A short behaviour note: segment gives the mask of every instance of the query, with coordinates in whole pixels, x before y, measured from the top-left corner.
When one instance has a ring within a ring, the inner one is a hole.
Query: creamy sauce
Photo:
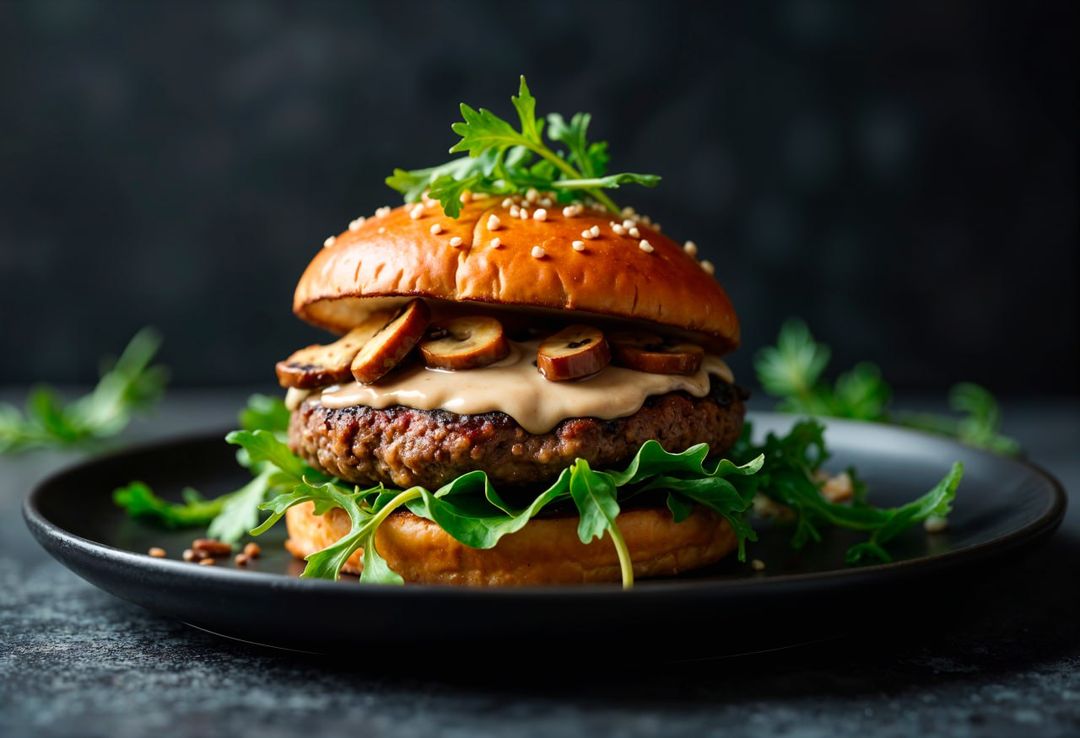
[[[354,383],[326,388],[318,399],[325,407],[340,408],[362,405],[378,409],[399,405],[421,410],[440,409],[464,415],[498,411],[510,416],[532,434],[546,433],[562,420],[572,417],[621,418],[637,413],[647,397],[682,390],[698,398],[709,393],[711,374],[733,383],[733,376],[726,363],[717,357],[707,354],[700,370],[691,376],[652,374],[619,367],[609,366],[591,377],[576,381],[554,382],[544,379],[533,364],[539,342],[514,343],[507,359],[487,367],[457,372],[429,369],[419,366],[396,372],[373,386]]]

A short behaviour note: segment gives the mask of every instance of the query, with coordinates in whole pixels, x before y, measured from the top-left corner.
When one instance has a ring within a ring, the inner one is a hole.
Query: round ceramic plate
[[[828,531],[823,542],[793,551],[788,528],[765,528],[748,555],[767,564],[762,572],[732,558],[714,567],[674,579],[641,581],[627,593],[614,585],[489,589],[409,585],[401,587],[361,585],[349,577],[337,582],[298,579],[302,566],[283,551],[283,526],[259,539],[265,554],[247,569],[187,564],[178,557],[199,531],[166,531],[127,518],[111,501],[111,490],[132,480],[145,481],[161,494],[177,498],[185,485],[211,495],[235,489],[246,477],[235,461],[235,450],[216,433],[136,448],[76,465],[44,481],[26,500],[25,517],[35,537],[53,556],[81,576],[114,595],[205,630],[246,641],[314,652],[407,647],[469,651],[480,646],[548,651],[554,648],[616,648],[632,640],[636,655],[655,650],[670,658],[750,652],[837,636],[850,627],[849,607],[872,602],[875,613],[887,609],[890,600],[955,582],[1049,535],[1063,519],[1066,494],[1052,477],[1029,463],[974,450],[936,436],[875,424],[829,420],[827,438],[833,456],[827,467],[838,470],[854,464],[869,484],[871,500],[880,505],[899,505],[927,491],[957,459],[967,467],[947,532],[930,535],[918,526],[892,543],[893,563],[858,567],[844,566],[843,551],[861,537],[841,530]],[[774,414],[751,414],[757,433],[785,429],[793,418]],[[152,545],[166,548],[170,558],[156,559],[145,554]]]

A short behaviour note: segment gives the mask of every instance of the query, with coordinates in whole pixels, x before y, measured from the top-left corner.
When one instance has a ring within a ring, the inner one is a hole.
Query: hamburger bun
[[[440,303],[468,303],[473,311],[483,305],[551,311],[576,311],[575,321],[588,320],[588,315],[649,325],[688,336],[719,354],[730,351],[739,344],[739,322],[726,292],[692,255],[650,225],[638,223],[638,236],[617,233],[611,224],[618,216],[585,208],[580,214],[565,216],[559,204],[547,209],[545,220],[536,220],[532,205],[529,219],[514,218],[499,198],[483,197],[464,204],[457,220],[446,216],[439,205],[408,205],[384,212],[327,241],[329,246],[319,251],[302,276],[295,291],[293,310],[303,320],[339,333],[347,332],[373,311],[394,307],[412,298],[423,297],[437,309]],[[600,235],[588,239],[581,234],[595,228]]]
[[[389,516],[376,532],[376,547],[391,568],[410,583],[444,584],[482,586],[514,586],[618,582],[621,577],[617,553],[608,536],[583,545],[577,535],[578,517],[536,518],[518,532],[504,536],[493,549],[473,549],[457,541],[436,524],[402,509]],[[666,507],[625,510],[616,519],[631,555],[635,577],[670,576],[717,562],[737,548],[736,536],[725,519],[700,507],[681,523],[675,523]],[[350,531],[350,519],[342,509],[335,508],[320,516],[313,513],[313,504],[309,502],[291,507],[285,515],[289,538],[285,548],[299,559],[331,545]],[[341,570],[358,575],[362,570],[362,555],[358,550]]]

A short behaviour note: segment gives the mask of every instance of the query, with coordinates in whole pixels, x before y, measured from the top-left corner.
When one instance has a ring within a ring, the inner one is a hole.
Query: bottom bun
[[[502,586],[617,582],[622,579],[616,551],[608,536],[583,545],[577,536],[577,517],[535,519],[518,532],[504,536],[493,549],[475,549],[458,542],[432,522],[403,510],[390,515],[378,529],[375,545],[390,567],[408,582],[484,586]],[[616,518],[632,558],[635,578],[670,576],[714,563],[732,552],[737,546],[736,536],[726,520],[710,511],[698,508],[683,522],[676,524],[667,508],[625,510]],[[328,546],[348,533],[351,521],[343,510],[334,508],[321,517],[314,514],[311,502],[292,507],[285,513],[289,538],[285,546],[298,559]],[[342,571],[358,575],[363,568],[359,550],[347,562]]]

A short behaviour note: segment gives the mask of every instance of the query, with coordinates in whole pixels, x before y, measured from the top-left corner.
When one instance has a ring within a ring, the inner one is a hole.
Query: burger
[[[552,193],[531,190],[510,197],[466,195],[457,217],[449,217],[431,197],[352,223],[347,231],[328,239],[299,280],[292,307],[297,317],[343,336],[333,344],[305,347],[277,364],[277,378],[288,391],[290,449],[312,467],[352,485],[437,489],[470,472],[481,472],[502,495],[546,488],[578,459],[597,469],[625,467],[649,440],[676,452],[704,443],[713,455],[723,454],[741,434],[745,397],[721,356],[739,344],[739,325],[732,303],[692,244],[678,245],[647,218],[627,210],[614,217],[602,206],[575,202],[560,206]],[[384,521],[375,540],[380,555],[407,581],[489,585],[619,581],[618,551],[600,541],[581,542],[574,510],[551,510],[488,549],[470,548],[430,521],[401,508]],[[677,523],[662,494],[645,495],[617,517],[636,577],[670,575],[714,563],[736,548],[736,536],[727,519],[700,505]],[[350,531],[350,518],[339,508],[318,514],[310,501],[286,512],[289,551],[301,559],[332,544]],[[362,573],[362,551],[355,552],[342,567],[346,573]]]
[[[710,565],[756,541],[750,513],[793,524],[792,547],[821,539],[823,526],[839,526],[869,535],[846,552],[846,563],[891,559],[884,545],[912,525],[948,514],[963,472],[960,463],[921,498],[897,508],[874,507],[852,469],[833,478],[822,466],[829,457],[822,423],[810,417],[755,442],[744,422],[744,395],[722,357],[739,345],[739,323],[729,298],[691,241],[679,246],[652,219],[616,205],[609,192],[626,184],[656,186],[659,176],[608,172],[608,145],[588,139],[589,115],[536,117],[536,103],[523,79],[512,101],[519,124],[462,103],[452,161],[420,170],[395,170],[386,183],[404,195],[405,206],[380,208],[324,241],[296,286],[292,309],[301,319],[340,336],[335,341],[300,348],[275,366],[286,400],[255,396],[227,441],[243,448],[237,459],[252,472],[252,482],[210,501],[188,492],[182,504],[159,498],[141,481],[116,490],[113,498],[134,517],[149,517],[169,527],[208,524],[183,558],[204,563],[285,520],[288,552],[306,561],[303,577],[338,579],[343,572],[371,584],[534,585],[620,581],[628,589],[636,578],[670,576]],[[793,345],[800,356],[821,354],[805,331],[768,354],[781,366]],[[252,541],[234,562],[245,567],[260,549]]]

